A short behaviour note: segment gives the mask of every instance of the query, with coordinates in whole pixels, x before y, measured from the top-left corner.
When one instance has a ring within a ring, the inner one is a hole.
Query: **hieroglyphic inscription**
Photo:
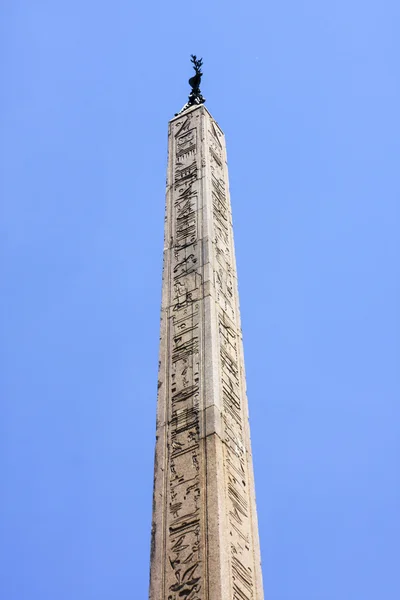
[[[248,468],[246,454],[246,440],[244,430],[244,416],[238,347],[241,342],[237,331],[238,309],[234,291],[234,274],[233,247],[230,206],[227,195],[224,166],[224,158],[217,128],[212,122],[209,131],[209,151],[211,166],[211,187],[213,210],[214,240],[214,281],[218,311],[219,343],[225,450],[225,474],[228,520],[230,531],[230,563],[233,600],[254,600],[253,558],[249,500]]]
[[[224,179],[223,162],[222,152],[219,146],[220,142],[215,139],[214,135],[211,135],[211,143],[209,148],[211,163],[211,190],[213,210],[214,232],[214,244],[216,260],[214,275],[214,284],[216,289],[218,302],[231,318],[235,319],[235,311],[233,295],[233,273],[231,257],[231,241],[230,237],[231,225],[230,209],[228,203],[226,192],[226,184]],[[216,136],[215,127],[212,130]]]
[[[170,124],[163,285],[163,302],[161,335],[154,506],[150,600],[262,600],[258,542],[255,537],[249,438],[236,274],[224,136],[204,106],[200,106],[174,118]]]
[[[172,194],[172,226],[171,249],[172,258],[170,319],[171,331],[169,364],[170,370],[170,417],[168,429],[168,498],[167,521],[165,597],[169,600],[202,600],[201,593],[202,576],[200,556],[201,508],[199,437],[199,409],[200,387],[199,364],[200,306],[199,289],[200,277],[198,273],[200,262],[198,234],[198,173],[197,132],[190,117],[183,123],[175,123]]]

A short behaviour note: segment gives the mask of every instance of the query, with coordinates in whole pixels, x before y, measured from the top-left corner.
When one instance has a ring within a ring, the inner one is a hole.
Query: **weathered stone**
[[[244,367],[228,178],[224,134],[203,105],[187,110],[170,121],[164,255],[160,352],[151,554],[150,600],[263,600],[263,594]]]

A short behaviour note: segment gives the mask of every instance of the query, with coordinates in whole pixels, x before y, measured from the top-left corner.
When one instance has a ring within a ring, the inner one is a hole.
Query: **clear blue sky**
[[[167,122],[187,100],[191,52],[204,57],[203,90],[208,108],[226,133],[228,148],[266,599],[279,600],[398,600],[400,596],[400,279],[399,275],[400,121],[400,3],[396,0],[334,0],[159,2],[71,0],[2,0],[0,11],[1,67],[0,132],[1,255],[0,576],[0,597],[5,600],[136,600],[147,598],[167,139]]]

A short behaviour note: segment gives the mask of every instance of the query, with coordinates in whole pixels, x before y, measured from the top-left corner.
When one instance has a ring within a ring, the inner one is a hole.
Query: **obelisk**
[[[205,106],[200,92],[201,62],[193,56],[195,75],[189,82],[193,88],[188,103],[169,123],[168,167],[167,181],[157,415],[149,600],[263,600],[263,593],[243,353],[225,142],[224,134]]]

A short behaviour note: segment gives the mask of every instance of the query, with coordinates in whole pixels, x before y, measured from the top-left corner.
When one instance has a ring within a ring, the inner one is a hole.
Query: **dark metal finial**
[[[188,102],[181,110],[177,115],[181,113],[190,107],[195,105],[199,105],[205,103],[205,99],[202,95],[200,89],[201,78],[203,74],[201,68],[203,63],[203,59],[197,59],[197,56],[192,54],[191,59],[192,64],[196,74],[189,79],[189,84],[192,88],[188,98]]]

